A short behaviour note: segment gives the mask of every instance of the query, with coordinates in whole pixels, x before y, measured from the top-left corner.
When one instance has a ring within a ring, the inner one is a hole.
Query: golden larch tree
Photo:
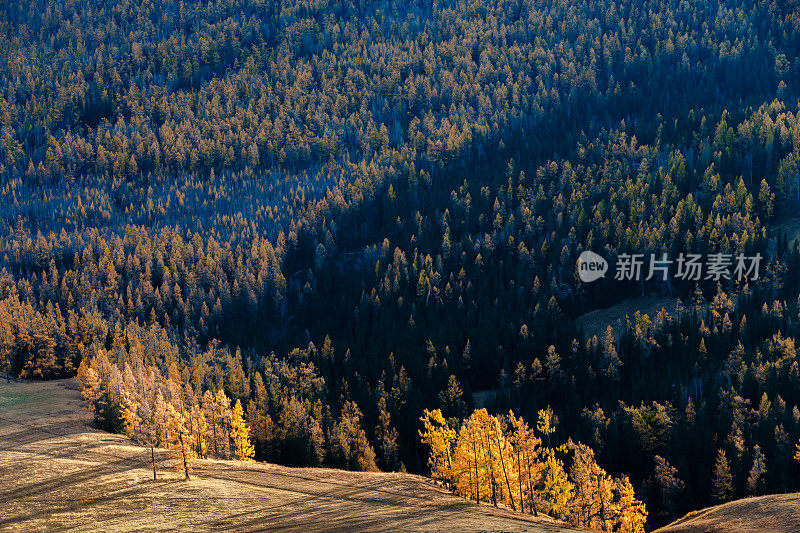
[[[456,431],[449,427],[448,423],[443,416],[441,410],[437,409],[432,411],[424,410],[423,415],[420,419],[424,428],[418,432],[423,442],[430,448],[430,455],[429,462],[432,477],[448,482],[451,480],[453,472],[452,449],[456,439]]]
[[[176,409],[174,405],[165,402],[163,409],[166,415],[167,429],[167,441],[171,454],[172,458],[176,460],[175,466],[178,471],[183,471],[185,480],[188,480],[192,464],[196,456],[195,450],[192,444],[190,425],[188,414],[181,409]]]
[[[252,461],[255,453],[255,451],[250,439],[250,428],[245,421],[241,401],[237,400],[231,413],[231,437],[235,446],[235,455],[239,460]]]

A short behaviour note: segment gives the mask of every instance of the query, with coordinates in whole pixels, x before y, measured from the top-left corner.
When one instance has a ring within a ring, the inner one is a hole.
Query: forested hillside
[[[800,249],[778,226],[800,209],[800,7],[796,1],[590,0],[391,1],[157,0],[8,0],[0,12],[0,370],[29,380],[78,375],[101,426],[156,443],[179,417],[197,455],[230,456],[212,428],[228,433],[237,403],[258,459],[289,465],[409,471],[434,475],[463,496],[556,515],[583,527],[608,528],[611,508],[639,510],[637,498],[645,502],[648,527],[662,525],[689,510],[746,495],[800,490],[800,464],[793,459],[800,436],[800,369],[794,339],[800,332]],[[581,282],[574,265],[584,249],[604,254],[762,254],[759,277]],[[574,318],[625,299],[656,295],[681,298],[677,313],[630,316],[622,331],[587,338]],[[497,469],[496,462],[530,445],[530,469]],[[459,450],[475,478],[441,463]],[[477,427],[486,434],[482,460],[468,437]],[[537,425],[548,422],[520,441],[519,424]],[[643,525],[630,517],[619,528],[637,532]]]

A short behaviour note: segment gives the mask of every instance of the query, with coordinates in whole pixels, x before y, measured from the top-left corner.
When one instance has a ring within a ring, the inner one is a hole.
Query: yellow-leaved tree
[[[465,496],[471,496],[477,501],[484,499],[496,505],[500,503],[506,504],[516,509],[520,499],[515,497],[515,487],[520,487],[520,476],[517,464],[520,459],[513,445],[507,436],[502,423],[497,417],[491,415],[484,409],[478,409],[464,421],[459,431],[450,468],[450,482],[456,492]]]
[[[239,460],[252,461],[255,453],[255,451],[250,439],[250,428],[245,421],[241,401],[237,400],[231,412],[231,437],[235,446],[235,455]]]
[[[430,448],[429,464],[431,469],[432,477],[444,481],[450,485],[453,470],[452,457],[452,451],[456,438],[456,431],[449,426],[441,411],[437,409],[432,411],[424,410],[423,415],[420,420],[423,424],[423,429],[419,431],[422,442]]]
[[[545,460],[542,466],[542,475],[540,479],[540,492],[548,507],[548,513],[553,516],[561,518],[568,518],[568,504],[573,495],[573,486],[570,482],[564,469],[562,460],[557,457],[557,453],[565,451],[565,445],[554,446],[552,442],[552,436],[555,432],[557,421],[550,408],[544,410],[540,410],[538,414],[537,429],[546,445],[543,449]]]
[[[636,499],[633,487],[626,475],[616,479],[616,489],[618,496],[617,504],[614,510],[615,514],[616,531],[623,533],[644,533],[648,513],[647,512],[644,503]]]
[[[511,410],[508,416],[509,440],[512,446],[514,465],[517,475],[518,500],[520,504],[520,511],[525,512],[527,502],[528,511],[537,516],[538,493],[535,489],[541,476],[542,468],[539,458],[540,454],[541,439],[537,438],[526,422],[520,417],[516,417]]]
[[[161,408],[165,416],[165,435],[163,435],[165,441],[168,445],[173,459],[175,459],[175,466],[178,471],[182,471],[186,480],[189,480],[191,467],[193,462],[196,457],[196,453],[192,443],[192,436],[190,427],[188,414],[181,410],[177,409],[171,403],[163,401]]]
[[[487,464],[483,459],[486,455],[483,441],[481,437],[481,427],[476,412],[464,421],[459,430],[453,455],[453,466],[451,470],[451,482],[457,493],[466,496],[471,496],[478,503],[486,492],[482,492],[482,486],[487,486]]]
[[[207,433],[207,440],[210,441],[209,450],[216,457],[225,459],[230,457],[230,451],[229,438],[231,422],[231,416],[230,401],[223,390],[219,389],[215,394],[208,390],[203,394],[202,406],[207,423],[206,429]]]
[[[542,466],[542,474],[540,490],[543,498],[548,506],[548,514],[560,518],[565,519],[569,517],[568,510],[568,505],[573,495],[573,486],[568,479],[563,467],[563,462],[554,456],[548,454]]]
[[[102,383],[96,371],[84,359],[79,366],[76,378],[81,387],[81,393],[85,403],[85,409],[97,417],[98,413],[100,409],[98,405],[102,396]]]
[[[536,514],[540,508],[553,516],[569,521],[575,525],[597,530],[631,533],[643,533],[647,515],[644,504],[637,499],[627,477],[613,479],[596,462],[590,447],[568,440],[568,444],[556,445],[553,441],[557,420],[550,408],[539,411],[535,432],[526,422],[511,411],[505,416],[493,416],[485,409],[479,409],[463,420],[457,432],[452,428],[439,410],[425,410],[420,420],[423,426],[419,433],[423,443],[430,448],[430,464],[432,476],[445,482],[456,494],[497,505],[506,505],[512,509]],[[562,460],[570,451],[572,455],[569,477]]]
[[[568,446],[573,453],[573,458],[570,470],[570,476],[574,489],[574,496],[570,502],[570,506],[574,522],[586,528],[598,530],[610,530],[614,517],[614,496],[613,491],[616,487],[614,480],[596,463],[593,450],[587,446],[579,443],[573,443],[570,439]]]

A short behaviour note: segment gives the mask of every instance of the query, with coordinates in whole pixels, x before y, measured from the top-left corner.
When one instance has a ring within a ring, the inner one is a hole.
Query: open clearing
[[[132,444],[127,438],[90,428],[88,416],[81,411],[79,395],[72,380],[38,383],[10,383],[0,382],[0,531],[32,531],[74,529],[80,531],[202,531],[206,530],[249,531],[498,531],[559,532],[568,530],[545,518],[535,521],[517,513],[468,502],[441,489],[424,477],[395,473],[357,473],[326,469],[297,469],[262,463],[206,460],[196,461],[192,480],[183,482],[163,450],[157,452],[158,481],[153,483],[148,450]]]
[[[633,318],[636,311],[649,316],[653,322],[663,308],[670,314],[676,314],[680,299],[672,297],[660,296],[658,297],[646,297],[629,299],[604,309],[595,310],[582,315],[576,319],[576,324],[583,329],[584,334],[588,340],[596,335],[601,341],[608,326],[612,327],[616,337],[620,335],[626,323],[626,317]]]
[[[708,532],[729,533],[745,533],[794,532],[800,531],[800,493],[792,493],[748,498],[729,502],[721,505],[690,513],[686,516],[659,530],[655,533],[704,533]]]
[[[771,232],[776,237],[782,234],[786,234],[787,241],[790,246],[796,245],[800,240],[800,218],[788,218],[788,219],[774,227]]]

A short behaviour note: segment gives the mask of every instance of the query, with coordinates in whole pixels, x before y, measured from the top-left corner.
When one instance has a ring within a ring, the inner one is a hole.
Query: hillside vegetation
[[[0,370],[27,380],[79,377],[97,426],[180,454],[182,458],[247,458],[284,465],[435,475],[452,490],[476,500],[552,514],[576,526],[605,529],[636,508],[624,529],[633,532],[663,525],[696,508],[747,496],[800,490],[800,367],[795,340],[800,334],[800,251],[793,236],[775,229],[800,209],[800,14],[795,1],[746,0],[7,0],[0,5]],[[763,258],[758,273],[661,279],[580,281],[575,260],[588,249],[612,263],[626,254]],[[504,469],[506,459],[524,454],[513,429],[520,420],[532,428],[535,454]],[[633,299],[680,299],[682,306],[637,313]],[[435,412],[445,439],[434,443],[420,434],[424,418]],[[439,458],[457,458],[458,468],[441,471]]]
[[[543,516],[536,520],[487,506],[467,503],[418,476],[403,474],[357,473],[326,469],[303,469],[236,461],[198,460],[190,482],[184,482],[163,449],[158,449],[158,481],[153,483],[148,451],[121,437],[88,427],[89,417],[83,412],[74,382],[64,381],[25,384],[0,381],[0,530],[25,532],[67,529],[117,531],[196,531],[200,530],[233,531],[273,530],[292,531],[488,531],[559,533],[569,531]]]

